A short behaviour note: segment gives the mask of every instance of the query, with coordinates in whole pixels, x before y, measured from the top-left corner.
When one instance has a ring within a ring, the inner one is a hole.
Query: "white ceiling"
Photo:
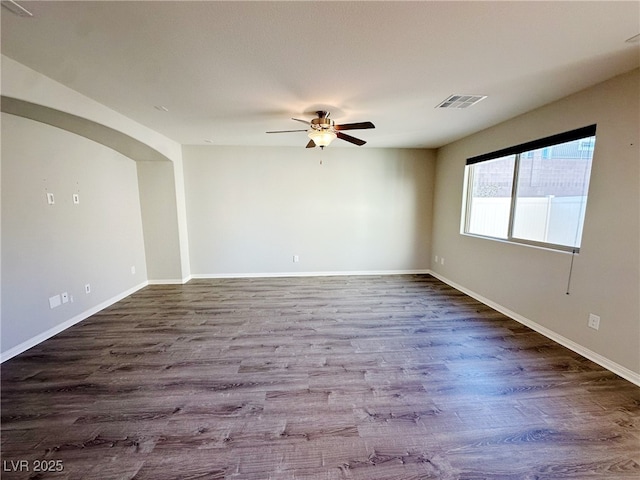
[[[288,2],[126,1],[19,2],[35,15],[24,19],[2,10],[2,53],[181,143],[186,144],[304,146],[308,140],[303,132],[267,135],[265,131],[305,128],[289,117],[310,118],[321,107],[329,110],[336,123],[372,120],[377,129],[348,132],[367,141],[366,147],[437,147],[640,66],[640,43],[624,41],[640,32],[640,1],[462,2],[339,2],[313,0]],[[465,111],[433,108],[451,94],[481,94],[489,97]],[[359,148],[338,140],[332,146]]]

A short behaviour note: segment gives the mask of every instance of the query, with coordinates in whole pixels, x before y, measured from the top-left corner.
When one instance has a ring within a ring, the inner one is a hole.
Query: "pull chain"
[[[573,265],[574,259],[576,252],[575,248],[574,250],[573,248],[572,253],[570,267],[568,278],[566,295],[570,295],[570,287],[572,275]]]

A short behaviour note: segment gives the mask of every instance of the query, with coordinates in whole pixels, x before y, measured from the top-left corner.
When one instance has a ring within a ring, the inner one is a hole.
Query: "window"
[[[463,233],[570,251],[578,251],[580,247],[595,140],[596,125],[572,131],[468,159],[466,168],[465,211],[463,225]]]

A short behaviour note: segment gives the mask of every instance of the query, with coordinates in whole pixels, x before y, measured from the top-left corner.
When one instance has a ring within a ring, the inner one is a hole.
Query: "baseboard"
[[[323,271],[301,272],[288,272],[266,273],[230,273],[208,274],[191,274],[190,279],[206,279],[229,278],[263,278],[286,277],[312,277],[335,276],[373,276],[396,275],[423,274],[427,274],[431,271],[424,269],[417,270],[391,270],[369,271]]]
[[[464,287],[433,271],[428,271],[431,275],[445,283],[503,314],[575,352],[636,385],[640,386],[640,374],[633,371],[551,330],[485,297]]]
[[[0,353],[0,363],[2,363],[50,338],[106,308],[125,298],[148,285],[149,282],[146,281],[125,291],[67,320],[44,332],[39,334],[4,352]]]
[[[149,280],[148,283],[150,285],[167,285],[184,284],[188,282],[191,278],[191,276],[181,279],[163,279]]]

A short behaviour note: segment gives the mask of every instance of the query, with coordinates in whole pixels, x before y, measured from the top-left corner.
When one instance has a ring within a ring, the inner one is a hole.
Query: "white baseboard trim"
[[[184,284],[188,282],[191,278],[191,276],[181,279],[165,279],[149,280],[148,283],[150,285],[167,285]]]
[[[0,363],[2,363],[50,338],[72,326],[108,307],[132,294],[148,285],[149,282],[146,281],[125,291],[65,321],[44,332],[39,334],[4,352],[0,353]]]
[[[264,273],[231,273],[209,274],[191,274],[190,279],[211,279],[234,278],[263,278],[286,277],[313,277],[336,276],[373,276],[396,275],[421,274],[428,274],[431,272],[425,268],[418,270],[392,270],[370,271],[331,271],[309,272],[290,272]]]
[[[640,374],[633,371],[555,332],[497,303],[460,285],[437,273],[430,271],[429,273],[438,279],[445,283],[503,314],[573,351],[636,385],[640,386]]]

